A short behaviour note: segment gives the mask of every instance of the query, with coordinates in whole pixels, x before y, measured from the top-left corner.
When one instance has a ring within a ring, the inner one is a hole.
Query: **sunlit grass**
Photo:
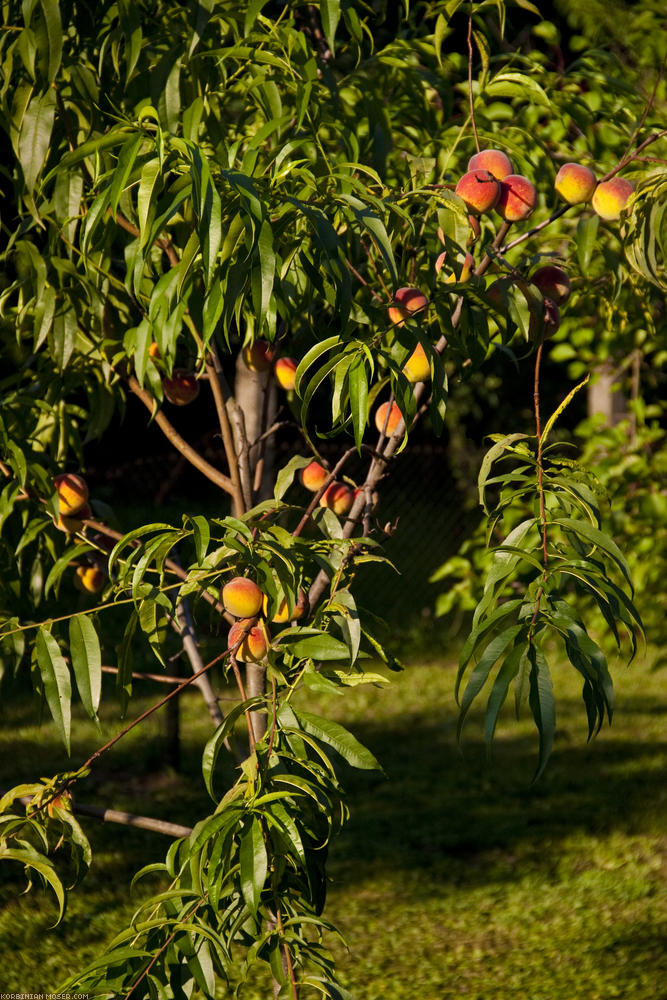
[[[438,660],[392,676],[389,687],[359,689],[337,699],[308,698],[309,709],[326,713],[349,726],[383,763],[387,775],[345,772],[352,818],[330,852],[330,888],[326,915],[341,927],[351,950],[335,947],[342,979],[359,1000],[494,1000],[519,997],[531,1000],[655,1000],[667,979],[667,758],[665,674],[641,665],[615,669],[618,706],[613,724],[587,745],[578,681],[569,668],[557,668],[555,679],[559,711],[555,753],[541,783],[529,785],[536,762],[536,739],[529,720],[516,721],[508,705],[489,761],[482,744],[480,715],[471,712],[461,752],[456,744],[456,708],[453,698],[454,669]],[[126,901],[128,877],[144,863],[163,856],[169,841],[156,835],[86,820],[96,859],[85,884],[72,895],[63,924],[51,930],[56,910],[51,898],[39,891],[19,897],[13,880],[0,891],[5,906],[0,918],[0,984],[4,991],[45,992],[89,960],[132,913],[137,901]],[[190,824],[210,808],[199,774],[198,749],[210,730],[205,711],[195,693],[184,699],[184,776],[161,770],[162,722],[156,715],[142,733],[135,731],[96,765],[79,792],[80,798]],[[68,766],[50,725],[35,727],[30,702],[2,712],[0,735],[0,788]],[[77,724],[72,759],[79,764],[96,742],[94,727],[83,721]],[[104,733],[110,736],[122,723],[107,712]],[[265,1000],[268,991],[259,988],[246,993],[251,1000]]]

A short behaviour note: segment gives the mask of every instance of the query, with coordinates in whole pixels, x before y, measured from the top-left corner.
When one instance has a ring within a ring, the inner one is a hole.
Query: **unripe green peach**
[[[235,657],[244,662],[259,662],[265,658],[270,646],[270,635],[266,623],[253,616],[241,619],[233,624],[228,633],[228,647],[232,647],[239,643],[234,653]]]
[[[558,304],[566,302],[570,295],[570,281],[566,272],[561,268],[555,265],[545,265],[534,272],[530,280],[540,291],[544,297],[548,297]]]
[[[354,493],[346,484],[338,482],[332,482],[322,495],[319,501],[320,506],[333,510],[338,516],[347,514],[351,508],[354,500]]]
[[[282,600],[271,621],[277,624],[283,624],[289,621],[299,620],[305,616],[308,610],[308,599],[306,594],[301,588],[298,593],[297,600],[290,614],[289,606],[286,599]],[[266,595],[263,601],[263,612],[266,617],[268,615],[269,601]]]
[[[428,299],[418,288],[412,287],[402,287],[395,292],[393,304],[388,307],[388,315],[391,323],[397,326],[403,325],[405,319],[420,312],[428,307]]]
[[[430,367],[429,358],[420,342],[407,360],[402,370],[408,381],[413,384],[418,382],[425,381],[430,377]]]
[[[378,407],[375,414],[375,426],[379,432],[391,436],[396,430],[402,419],[401,411],[396,402],[385,402]]]
[[[557,174],[555,181],[555,189],[562,199],[569,204],[573,205],[588,202],[591,198],[596,186],[596,179],[593,171],[584,165],[572,162],[568,162],[562,165]]]
[[[162,386],[164,395],[167,400],[174,405],[183,406],[188,405],[196,399],[199,394],[200,388],[199,382],[193,373],[183,369],[175,369],[171,377],[163,379]]]
[[[633,185],[628,181],[618,176],[597,185],[592,200],[592,207],[601,219],[608,221],[615,221],[619,219],[621,214],[634,190]]]
[[[87,502],[89,495],[88,487],[83,477],[73,473],[65,473],[54,477],[54,485],[58,499],[60,516],[66,516],[77,513]]]
[[[537,191],[531,181],[523,175],[510,174],[500,182],[500,195],[495,209],[501,217],[508,222],[522,221],[529,217],[536,205],[537,199]]]
[[[503,151],[496,149],[487,149],[479,152],[473,155],[468,164],[468,171],[473,171],[479,169],[484,169],[488,171],[498,180],[502,180],[509,175],[513,173],[513,166],[510,159]]]
[[[289,391],[294,389],[295,383],[295,375],[297,368],[297,362],[288,357],[281,357],[276,362],[274,368],[275,377],[281,387]]]
[[[494,208],[499,200],[500,192],[499,183],[490,171],[478,169],[469,171],[461,177],[456,186],[455,193],[463,199],[469,211],[479,214],[487,212]]]
[[[258,614],[262,606],[264,595],[256,583],[247,577],[235,577],[224,585],[222,591],[222,601],[225,608],[228,612],[238,618],[249,618]]]
[[[324,484],[330,473],[319,462],[313,461],[301,470],[301,480],[304,487],[312,492],[318,492]]]

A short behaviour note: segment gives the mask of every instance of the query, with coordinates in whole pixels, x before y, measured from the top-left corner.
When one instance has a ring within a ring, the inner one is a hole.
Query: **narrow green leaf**
[[[18,143],[18,155],[23,173],[25,186],[29,193],[33,192],[38,178],[47,160],[55,115],[56,99],[55,91],[50,89],[31,100],[23,117]]]
[[[60,14],[60,6],[58,0],[40,0],[40,5],[42,10],[48,43],[48,55],[47,78],[49,83],[53,83],[61,63],[62,53],[63,32]]]
[[[241,839],[240,848],[240,869],[241,887],[244,899],[252,914],[256,916],[259,905],[262,891],[266,882],[268,870],[268,860],[261,823],[257,818],[253,817],[250,828]]]
[[[69,754],[70,750],[71,704],[71,685],[69,669],[56,640],[46,628],[39,626],[35,646],[35,652],[44,688],[45,697],[55,724]]]
[[[529,696],[529,702],[533,716],[539,732],[539,753],[538,766],[533,779],[535,783],[542,775],[552,751],[556,725],[555,702],[551,676],[547,662],[541,650],[532,643],[528,651],[528,657],[531,666],[529,678],[530,691]]]
[[[347,730],[338,724],[326,719],[301,711],[293,711],[301,730],[335,749],[351,766],[361,769],[382,770],[381,766],[371,752],[365,747]]]
[[[101,650],[96,630],[92,621],[86,614],[80,614],[70,619],[69,630],[71,659],[77,686],[83,706],[90,717],[96,721],[100,699],[102,674],[101,667]]]
[[[335,54],[335,36],[341,13],[341,5],[340,0],[321,0],[320,7],[322,25],[327,42],[333,56]]]
[[[478,478],[478,488],[479,502],[484,509],[485,513],[489,514],[485,499],[485,486],[491,468],[494,463],[513,442],[520,440],[526,440],[528,435],[517,432],[504,437],[493,445],[486,454],[482,462]]]
[[[39,874],[52,889],[58,902],[59,912],[56,924],[61,921],[65,908],[65,893],[62,883],[49,859],[39,854],[31,848],[11,849],[0,843],[0,860],[11,860],[21,863],[27,868],[32,869]]]
[[[599,217],[594,212],[587,215],[581,214],[577,224],[576,236],[577,256],[580,268],[582,273],[588,273],[599,226]]]
[[[540,441],[543,446],[546,442],[550,432],[557,419],[563,412],[577,393],[588,384],[591,375],[587,375],[583,380],[572,389],[550,417],[547,422],[541,435]]]
[[[355,443],[359,452],[366,427],[368,416],[368,384],[366,368],[364,357],[360,355],[354,359],[349,369],[349,383],[350,407],[352,415]]]

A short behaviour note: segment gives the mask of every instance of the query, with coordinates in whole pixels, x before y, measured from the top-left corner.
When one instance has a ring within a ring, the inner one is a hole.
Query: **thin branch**
[[[632,161],[639,158],[639,155],[643,149],[667,135],[667,128],[650,136],[637,147],[634,153],[624,155],[615,168],[610,171],[600,179],[599,183],[605,182],[617,174],[628,165]]]
[[[155,244],[161,248],[165,253],[172,268],[178,266],[180,260],[173,244],[167,237],[160,237],[155,240]],[[118,225],[136,238],[140,237],[141,234],[139,229],[117,210],[114,219]]]
[[[71,805],[72,811],[76,814],[88,816],[104,821],[147,830],[176,838],[190,836],[192,828],[154,818],[76,801],[72,801]],[[30,796],[22,796],[17,800],[27,806],[31,805],[33,801]]]
[[[572,206],[568,204],[564,204],[554,211],[551,216],[512,241],[498,248],[499,254],[504,254],[516,246],[524,242],[545,228],[557,219],[565,214]]]
[[[229,494],[233,496],[233,487],[231,479],[218,470],[208,462],[179,434],[165,415],[162,410],[158,409],[154,416],[155,421],[172,445],[196,468],[208,479]],[[130,389],[153,415],[155,401],[151,395],[139,385],[138,380],[132,375],[126,376],[126,381]]]

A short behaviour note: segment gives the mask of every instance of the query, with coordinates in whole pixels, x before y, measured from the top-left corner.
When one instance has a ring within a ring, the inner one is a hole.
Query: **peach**
[[[489,171],[497,180],[503,180],[509,175],[513,173],[513,166],[510,159],[503,151],[496,149],[487,149],[479,152],[473,155],[468,164],[468,171],[472,171],[482,169]]]
[[[529,179],[522,175],[510,174],[500,182],[500,195],[496,207],[498,214],[507,222],[521,221],[529,217],[536,205],[537,199],[537,193],[536,189]]]
[[[297,362],[290,358],[286,357],[281,357],[275,362],[274,372],[277,380],[281,387],[287,390],[293,390],[295,385],[295,375],[297,368]]]
[[[464,260],[460,265],[457,264],[453,273],[446,278],[447,283],[465,283],[470,279],[474,265],[474,259],[470,253],[466,253]]]
[[[499,200],[500,192],[499,182],[488,170],[476,169],[468,172],[461,177],[456,186],[455,193],[463,199],[469,211],[479,214],[487,212],[494,208]]]
[[[88,487],[83,477],[73,473],[65,473],[54,477],[54,486],[58,497],[59,511],[62,516],[77,513],[87,502],[89,495]]]
[[[57,520],[54,519],[54,525],[59,530],[70,534],[82,531],[84,524],[84,520],[93,516],[93,511],[89,504],[85,503],[73,516],[64,516],[60,513]]]
[[[390,407],[389,402],[385,402],[378,407],[375,414],[375,424],[378,431],[390,436],[395,432],[402,419],[402,414],[396,402],[392,402]]]
[[[302,469],[301,474],[301,481],[305,488],[312,492],[318,492],[324,484],[329,475],[328,470],[323,467],[319,462],[313,461]]]
[[[225,608],[228,612],[238,618],[250,618],[258,614],[262,606],[264,595],[256,583],[247,577],[234,577],[223,586],[222,593],[222,601]]]
[[[555,190],[565,202],[571,205],[585,203],[591,199],[596,186],[596,179],[593,171],[584,165],[572,162],[568,162],[562,165],[556,176],[555,183]]]
[[[320,506],[333,510],[335,514],[340,515],[347,514],[351,508],[354,500],[354,493],[346,484],[338,482],[332,482],[322,495],[319,502]]]
[[[262,340],[258,340],[248,345],[243,348],[242,355],[243,360],[247,368],[254,372],[263,372],[268,371],[273,363],[275,353],[268,343]]]
[[[195,400],[199,394],[200,386],[198,381],[193,373],[183,369],[175,369],[171,377],[167,377],[163,379],[162,386],[164,395],[167,400],[174,405],[180,406],[184,406],[189,404]]]
[[[570,282],[567,273],[561,268],[555,265],[545,265],[534,272],[530,280],[540,291],[544,297],[552,299],[556,304],[563,304],[570,297]]]
[[[408,381],[413,384],[419,382],[428,380],[430,376],[430,365],[428,355],[420,342],[407,360],[402,370]]]
[[[299,589],[296,603],[292,609],[291,613],[286,599],[282,600],[271,620],[275,624],[283,624],[289,621],[299,620],[304,617],[308,610],[308,599],[306,593],[301,589]],[[263,609],[264,615],[268,615],[269,599],[265,596],[263,602]]]
[[[395,292],[394,297],[393,304],[388,307],[388,315],[391,322],[398,326],[403,325],[404,320],[428,307],[428,299],[418,288],[412,287],[402,287]]]
[[[243,618],[233,624],[228,633],[228,647],[232,647],[239,643],[234,653],[235,657],[244,662],[259,662],[265,658],[270,645],[270,635],[266,623],[254,617]]]
[[[150,358],[154,360],[160,360],[162,356],[160,349],[156,341],[152,341],[148,349],[148,353]]]
[[[615,221],[619,219],[621,214],[634,190],[633,185],[628,181],[618,176],[597,185],[592,198],[592,206],[599,217],[606,221]]]
[[[89,566],[78,566],[75,572],[75,585],[79,590],[93,594],[99,593],[104,587],[106,580],[106,574],[100,567],[91,565]]]

